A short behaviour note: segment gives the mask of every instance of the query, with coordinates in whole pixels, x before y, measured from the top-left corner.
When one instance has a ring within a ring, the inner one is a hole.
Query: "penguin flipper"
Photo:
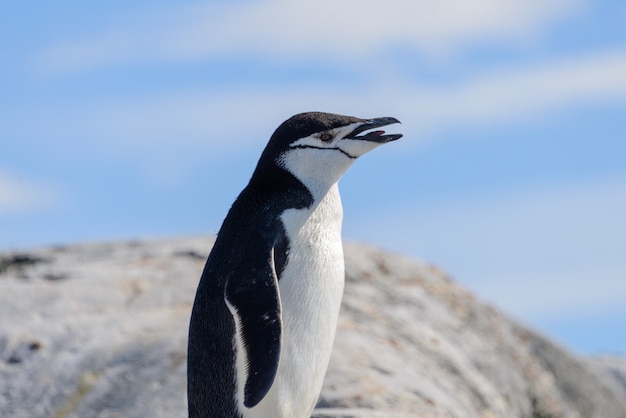
[[[279,361],[281,342],[281,308],[278,290],[278,282],[271,258],[268,264],[260,268],[244,268],[245,272],[233,272],[226,283],[225,290],[225,299],[237,324],[237,332],[241,339],[247,358],[244,392],[244,405],[248,408],[252,408],[262,400],[270,389],[275,379]]]

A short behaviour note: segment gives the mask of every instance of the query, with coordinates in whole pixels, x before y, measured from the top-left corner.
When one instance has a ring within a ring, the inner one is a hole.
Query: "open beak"
[[[402,134],[385,134],[385,131],[381,130],[376,130],[372,131],[370,130],[396,123],[401,123],[396,118],[390,117],[381,117],[367,120],[348,135],[344,139],[350,139],[370,141],[382,144],[396,140],[402,137]]]

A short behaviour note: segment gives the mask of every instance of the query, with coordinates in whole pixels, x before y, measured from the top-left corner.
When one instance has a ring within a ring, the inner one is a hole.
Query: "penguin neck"
[[[316,199],[304,184],[288,170],[275,164],[271,164],[258,167],[242,195],[246,194],[250,200],[254,200],[257,206],[261,207],[265,210],[270,209],[272,217],[278,217],[284,210],[291,209],[301,209],[310,207],[314,204]]]
[[[332,150],[298,149],[292,149],[282,154],[277,161],[277,165],[287,171],[292,175],[308,190],[312,197],[314,206],[316,206],[324,199],[331,188],[336,188],[338,182],[341,177],[352,164],[354,160],[347,157],[340,152]]]
[[[287,210],[280,215],[280,217],[288,236],[293,237],[297,235],[297,233],[307,222],[312,225],[317,225],[313,229],[318,228],[317,224],[324,225],[324,228],[336,228],[340,233],[343,216],[343,210],[337,182],[324,191],[324,195],[320,197],[316,196],[314,202],[306,208],[302,209],[293,209]],[[314,235],[321,232],[318,230]]]
[[[342,217],[342,210],[338,187],[338,180],[345,169],[320,170],[320,176],[305,175],[289,166],[284,159],[280,164],[269,164],[260,162],[248,185],[238,198],[236,204],[241,210],[233,211],[247,216],[253,213],[261,213],[264,220],[256,224],[268,226],[273,230],[276,225],[274,221],[280,219],[286,228],[284,214],[293,210],[299,214],[289,225],[297,229],[303,225],[306,220],[320,205],[324,207],[322,212],[328,214],[327,223],[332,219],[338,219],[340,226]],[[294,171],[299,172],[301,176],[297,175]]]

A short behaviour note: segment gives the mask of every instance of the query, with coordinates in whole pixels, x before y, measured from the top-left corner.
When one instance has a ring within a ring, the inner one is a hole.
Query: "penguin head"
[[[260,160],[270,161],[291,173],[313,192],[317,188],[321,192],[336,183],[342,175],[358,157],[385,143],[400,139],[402,134],[387,134],[378,128],[400,122],[392,117],[384,117],[368,119],[318,112],[308,112],[295,115],[281,124],[273,134]]]

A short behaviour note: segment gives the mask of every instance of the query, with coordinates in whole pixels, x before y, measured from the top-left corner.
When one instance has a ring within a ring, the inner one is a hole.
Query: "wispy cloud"
[[[224,50],[261,48],[274,54],[303,57],[312,54],[330,54],[349,59],[358,56],[367,56],[390,44],[401,42],[422,50],[431,51],[454,48],[470,41],[483,40],[494,37],[513,38],[527,38],[542,30],[545,25],[580,9],[581,2],[564,0],[532,1],[506,0],[483,0],[472,2],[457,0],[447,0],[436,2],[424,0],[393,0],[383,3],[372,0],[359,1],[355,0],[338,2],[323,0],[312,3],[300,3],[287,0],[275,0],[261,3],[253,2],[225,11],[224,15],[209,18],[219,24],[210,28],[202,18],[177,33],[177,44],[198,54],[210,53],[219,48]],[[230,34],[226,39],[214,39],[215,33]]]
[[[62,41],[49,47],[37,60],[41,68],[52,73],[73,73],[104,67],[125,65],[140,62],[175,61],[234,55],[253,52],[271,56],[275,59],[295,59],[315,61],[321,56],[338,61],[370,58],[389,45],[400,44],[430,55],[448,54],[469,43],[480,41],[499,42],[526,42],[534,40],[552,23],[583,10],[583,0],[482,0],[470,2],[459,0],[428,1],[390,0],[383,3],[373,0],[336,2],[325,0],[307,3],[282,0],[261,2],[243,2],[186,6],[173,9],[151,11],[142,15],[128,16],[85,38]]]
[[[37,182],[30,180],[25,180],[16,175],[4,171],[0,171],[0,215],[10,215],[18,213],[29,212],[48,209],[59,201],[60,191],[57,187],[53,186],[46,182]]]
[[[501,123],[505,121],[518,121],[550,111],[617,100],[624,102],[626,96],[626,50],[619,49],[597,53],[592,53],[553,60],[536,65],[484,74],[478,78],[455,86],[437,89],[416,87],[394,97],[401,98],[399,105],[405,109],[415,109],[420,121],[421,129],[429,131],[452,124],[464,126],[471,125],[488,125]]]
[[[156,61],[174,61],[244,55],[251,52],[290,61],[328,59],[339,66],[344,58],[367,64],[350,66],[356,71],[364,67],[365,77],[348,85],[332,80],[291,84],[248,81],[244,87],[236,80],[220,89],[201,87],[183,92],[164,91],[151,93],[149,97],[123,95],[89,103],[82,102],[71,109],[59,107],[37,109],[35,117],[42,119],[24,126],[7,126],[6,130],[29,132],[31,137],[62,136],[83,142],[86,137],[105,152],[143,152],[147,146],[156,151],[180,144],[217,153],[259,141],[264,142],[276,124],[298,111],[319,110],[360,115],[394,114],[403,121],[405,134],[425,138],[434,138],[440,129],[451,126],[463,127],[484,126],[519,120],[566,107],[626,98],[626,50],[622,49],[561,57],[520,68],[502,68],[444,85],[432,86],[398,74],[386,61],[372,58],[385,46],[399,44],[430,54],[450,53],[470,42],[532,41],[557,21],[582,11],[587,4],[582,0],[484,0],[469,2],[461,0],[427,1],[391,0],[382,4],[373,0],[307,3],[273,0],[274,1],[198,4],[155,10],[140,15],[128,16],[94,32],[93,36],[54,44],[39,56],[40,67],[51,73],[70,73]],[[24,118],[8,118],[9,125]],[[390,76],[371,78],[373,74]]]
[[[294,86],[281,84],[236,87],[219,93],[204,91],[153,94],[149,97],[118,97],[91,104],[83,103],[72,109],[58,107],[38,110],[34,117],[42,119],[27,125],[11,126],[19,117],[7,118],[6,132],[37,130],[29,135],[73,137],[81,141],[86,137],[118,152],[135,150],[143,152],[146,146],[156,149],[172,144],[187,144],[216,152],[248,145],[253,141],[264,142],[276,124],[297,111],[320,110],[361,115],[394,114],[403,121],[405,134],[415,137],[435,137],[438,130],[451,126],[463,127],[486,126],[507,122],[519,122],[547,112],[600,103],[626,100],[626,49],[574,56],[510,70],[502,69],[451,85],[436,87],[416,84],[408,80],[390,78],[374,86],[344,86],[333,83],[318,85],[307,84]],[[72,115],[72,123],[67,123],[68,115]]]

